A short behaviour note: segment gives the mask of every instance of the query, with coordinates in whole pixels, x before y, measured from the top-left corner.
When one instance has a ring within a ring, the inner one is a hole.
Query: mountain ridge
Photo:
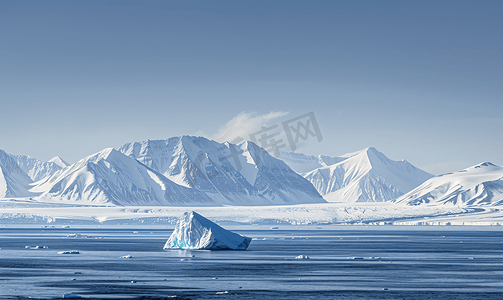
[[[149,140],[125,144],[119,147],[118,151],[136,159],[176,182],[185,186],[198,189],[222,204],[234,205],[259,204],[282,204],[321,203],[325,202],[311,184],[292,170],[282,161],[272,157],[262,148],[250,142],[245,142],[238,145],[227,143],[220,143],[202,137],[182,136],[163,140]],[[276,178],[278,174],[282,175],[282,181]]]
[[[205,206],[214,204],[212,200],[205,195],[178,185],[172,182],[160,174],[137,161],[112,148],[108,148],[82,159],[70,166],[57,172],[52,176],[42,181],[35,187],[31,191],[40,193],[40,198],[61,199],[78,203],[106,205],[164,205],[171,206],[200,205]]]
[[[503,167],[498,166],[489,162],[483,162],[459,171],[442,174],[434,177],[402,196],[393,201],[394,203],[412,205],[454,205],[458,206],[471,205],[482,205],[486,206],[499,205],[503,205]]]

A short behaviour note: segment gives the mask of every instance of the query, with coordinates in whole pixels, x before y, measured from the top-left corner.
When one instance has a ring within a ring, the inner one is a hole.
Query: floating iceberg
[[[174,231],[165,244],[164,249],[187,249],[210,250],[246,250],[251,241],[251,238],[242,236],[224,229],[218,225],[200,215],[195,212],[186,212],[177,223]]]

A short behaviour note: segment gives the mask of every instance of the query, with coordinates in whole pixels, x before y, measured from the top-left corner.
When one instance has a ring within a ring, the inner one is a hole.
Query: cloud
[[[251,133],[259,131],[263,125],[265,126],[268,122],[279,117],[285,116],[289,112],[271,112],[267,114],[257,115],[253,112],[249,113],[245,112],[241,112],[236,116],[226,123],[224,127],[220,129],[218,133],[212,136],[211,138],[219,142],[223,142],[228,141],[234,143],[238,143],[245,140],[249,140],[249,136]]]

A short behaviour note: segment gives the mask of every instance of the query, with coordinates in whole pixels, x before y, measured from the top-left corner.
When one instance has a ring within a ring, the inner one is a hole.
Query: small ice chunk
[[[72,292],[68,293],[63,294],[63,298],[81,298],[83,297]]]
[[[228,294],[228,291],[225,291],[221,292],[216,292],[217,296],[218,295]]]
[[[133,257],[130,255],[124,255],[126,256],[121,256],[121,258],[126,259],[130,259]]]
[[[40,246],[36,245],[38,246],[25,246],[26,249],[34,250],[39,249],[45,249],[48,247],[44,246]]]
[[[187,249],[210,250],[246,250],[251,241],[251,238],[234,233],[223,228],[195,212],[186,212],[178,221],[172,234],[167,241],[163,249]]]
[[[300,256],[296,256],[295,259],[310,259],[309,256],[305,255],[298,255]]]
[[[73,251],[59,251],[58,254],[80,254],[80,252],[75,250],[71,250]]]

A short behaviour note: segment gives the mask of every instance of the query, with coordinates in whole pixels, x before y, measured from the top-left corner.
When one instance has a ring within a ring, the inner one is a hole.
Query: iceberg
[[[191,212],[185,212],[184,214],[178,221],[173,232],[165,244],[164,249],[182,249],[205,250],[246,250],[251,241],[251,238],[234,233],[223,228],[193,211]]]

